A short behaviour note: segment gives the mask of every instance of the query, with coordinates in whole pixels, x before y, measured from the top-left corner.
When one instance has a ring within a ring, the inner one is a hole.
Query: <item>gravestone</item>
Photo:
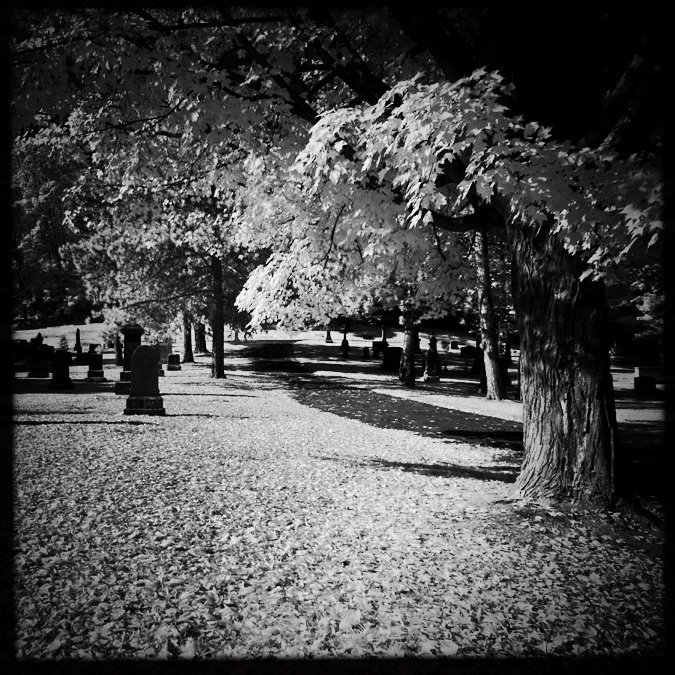
[[[48,361],[48,351],[42,343],[42,336],[38,333],[38,337],[31,339],[28,357],[28,377],[33,378],[45,378],[50,376]]]
[[[401,358],[403,351],[403,347],[385,347],[383,353],[383,360],[380,369],[386,372],[398,372],[399,370]]]
[[[152,346],[155,350],[157,358],[158,370],[158,376],[165,377],[165,371],[163,370],[162,353],[161,345],[157,344]]]
[[[512,383],[511,378],[509,371],[509,367],[511,364],[511,359],[510,355],[503,354],[499,357],[499,361],[500,375],[502,379],[504,386],[511,386]]]
[[[332,339],[330,330],[328,329],[327,328],[326,333],[325,343],[333,343],[333,339]]]
[[[89,367],[85,381],[90,382],[102,382],[106,381],[103,368],[103,354],[96,353],[91,351],[88,355],[89,363]]]
[[[73,389],[73,384],[69,374],[70,354],[66,351],[59,350],[54,353],[52,362],[53,366],[53,374],[48,386],[48,390],[64,390]]]
[[[471,358],[473,359],[477,357],[481,351],[480,348],[473,346],[465,346],[460,348],[460,356],[467,358]]]
[[[118,333],[116,333],[114,342],[115,356],[115,365],[119,366],[123,366],[124,362],[123,357],[123,346]]]
[[[101,348],[100,350],[101,345],[96,343],[90,343],[88,346],[88,351],[86,355],[86,363],[91,369],[91,359],[101,353]]]
[[[80,332],[80,328],[76,328],[76,333],[75,345],[76,361],[77,365],[87,365],[86,357],[83,353],[82,348]]]
[[[130,390],[131,374],[131,362],[133,354],[141,343],[141,337],[145,330],[138,324],[125,324],[120,330],[124,337],[123,369],[120,374],[120,380],[115,383],[115,394],[129,394]]]
[[[180,364],[180,354],[169,354],[167,358],[168,363],[167,364],[167,370],[174,371],[181,370],[182,368]]]
[[[459,349],[459,341],[455,340],[451,340],[450,343],[450,349]]]
[[[368,346],[364,346],[362,350],[362,358],[366,359],[370,359],[370,349]]]
[[[656,379],[653,369],[644,367],[635,367],[634,372],[634,391],[639,394],[653,394],[657,392]]]
[[[373,340],[372,343],[373,358],[380,358],[380,352],[384,350],[384,346],[380,340]]]
[[[349,354],[350,348],[350,347],[349,343],[347,339],[347,335],[346,331],[343,335],[343,339],[339,348],[341,353],[342,353],[343,357],[347,358]]]
[[[130,391],[126,403],[124,414],[164,415],[163,398],[159,395],[157,361],[157,348],[147,345],[141,345],[136,348],[131,361],[131,370]]]
[[[437,350],[437,339],[432,335],[429,340],[429,348],[425,355],[425,365],[423,377],[423,381],[428,382],[439,382],[441,371],[440,359]]]
[[[158,343],[159,353],[161,363],[165,363],[167,361],[168,357],[172,352],[172,340],[166,340],[168,341]]]

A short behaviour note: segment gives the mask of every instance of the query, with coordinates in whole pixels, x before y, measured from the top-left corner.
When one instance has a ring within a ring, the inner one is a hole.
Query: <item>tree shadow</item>
[[[107,420],[68,420],[64,419],[60,420],[17,420],[12,420],[12,425],[25,426],[58,425],[62,425],[66,424],[73,425],[145,425],[151,424],[149,422],[134,420],[119,420],[115,421]]]
[[[490,481],[498,481],[506,483],[514,483],[519,472],[519,465],[496,465],[484,467],[470,467],[448,463],[436,464],[411,463],[382,460],[373,460],[366,463],[373,466],[386,469],[398,469],[423,475],[447,478],[469,478]]]
[[[44,394],[67,395],[106,392],[110,392],[114,391],[115,385],[115,381],[109,379],[104,382],[88,382],[71,378],[74,387],[70,389],[49,389],[50,378],[15,378],[11,384],[11,389],[13,394]]]

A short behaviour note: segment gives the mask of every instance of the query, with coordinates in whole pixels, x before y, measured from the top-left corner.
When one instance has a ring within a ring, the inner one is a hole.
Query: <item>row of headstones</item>
[[[144,331],[142,327],[136,324],[123,326],[121,330],[125,338],[123,370],[120,374],[120,381],[116,383],[115,394],[129,394],[125,414],[165,414],[162,398],[159,396],[158,377],[165,374],[161,367],[160,354],[158,346],[140,345],[140,339]],[[29,370],[29,377],[49,377],[48,354],[52,358],[52,379],[47,387],[52,390],[61,390],[72,389],[73,385],[69,372],[71,356],[67,351],[60,350],[56,351],[51,347],[45,351],[41,334],[30,341],[34,367]],[[106,381],[103,370],[103,355],[90,348],[88,376],[85,380],[91,382]],[[168,370],[181,370],[180,357],[176,354],[169,354],[167,366]]]
[[[385,372],[398,372],[403,351],[402,347],[390,347],[386,337],[386,329],[383,325],[381,339],[372,341],[372,355],[375,360],[379,358],[382,353],[380,369]],[[429,339],[429,348],[424,354],[424,369],[423,380],[429,382],[439,381],[442,371],[440,358],[437,349],[437,338],[432,335]],[[340,347],[341,352],[346,359],[350,351],[350,346],[347,337],[347,333],[345,329]],[[459,341],[442,341],[442,346],[454,349],[459,349]],[[362,359],[371,359],[371,347],[365,346],[362,350]],[[422,353],[418,336],[415,348],[415,353]],[[329,330],[327,330],[326,343],[332,343],[333,341]]]

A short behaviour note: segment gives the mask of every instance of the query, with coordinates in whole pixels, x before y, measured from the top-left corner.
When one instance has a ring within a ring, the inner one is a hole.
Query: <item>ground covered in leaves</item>
[[[19,658],[170,659],[285,657],[600,655],[663,653],[663,542],[658,530],[627,526],[616,518],[522,506],[510,500],[518,459],[517,428],[508,420],[486,417],[469,435],[445,434],[451,411],[419,402],[421,420],[439,420],[438,433],[391,422],[411,414],[412,401],[382,393],[369,397],[358,387],[303,373],[303,364],[281,375],[232,358],[226,380],[210,380],[205,360],[160,379],[166,417],[123,416],[125,397],[113,394],[112,383],[87,384],[76,379],[74,392],[47,392],[46,381],[21,382],[16,391],[14,420],[16,653]],[[383,415],[375,424],[358,418],[369,405]]]

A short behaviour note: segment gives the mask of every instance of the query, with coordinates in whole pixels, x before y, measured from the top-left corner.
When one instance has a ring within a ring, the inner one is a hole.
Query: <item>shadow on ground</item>
[[[315,371],[357,374],[381,373],[375,362],[363,359],[342,359],[337,356],[339,344],[320,346],[277,342],[265,345],[248,347],[242,355],[252,359],[250,369],[260,372],[267,372],[301,404],[385,429],[404,429],[427,437],[442,439],[450,443],[459,441],[503,450],[498,466],[470,468],[464,466],[411,464],[379,461],[377,466],[440,476],[460,476],[514,482],[522,462],[523,444],[521,423],[449,409],[374,392],[345,379],[312,376]],[[665,455],[663,443],[663,423],[656,422],[620,423],[621,455],[625,472],[638,496],[661,498],[665,496]],[[440,392],[455,395],[475,396],[479,381],[470,374],[465,361],[458,356],[444,354],[452,383],[446,380]],[[653,408],[659,402],[640,399],[631,392],[617,392],[617,408]],[[396,373],[391,373],[391,383],[378,383],[379,388],[399,386]]]

